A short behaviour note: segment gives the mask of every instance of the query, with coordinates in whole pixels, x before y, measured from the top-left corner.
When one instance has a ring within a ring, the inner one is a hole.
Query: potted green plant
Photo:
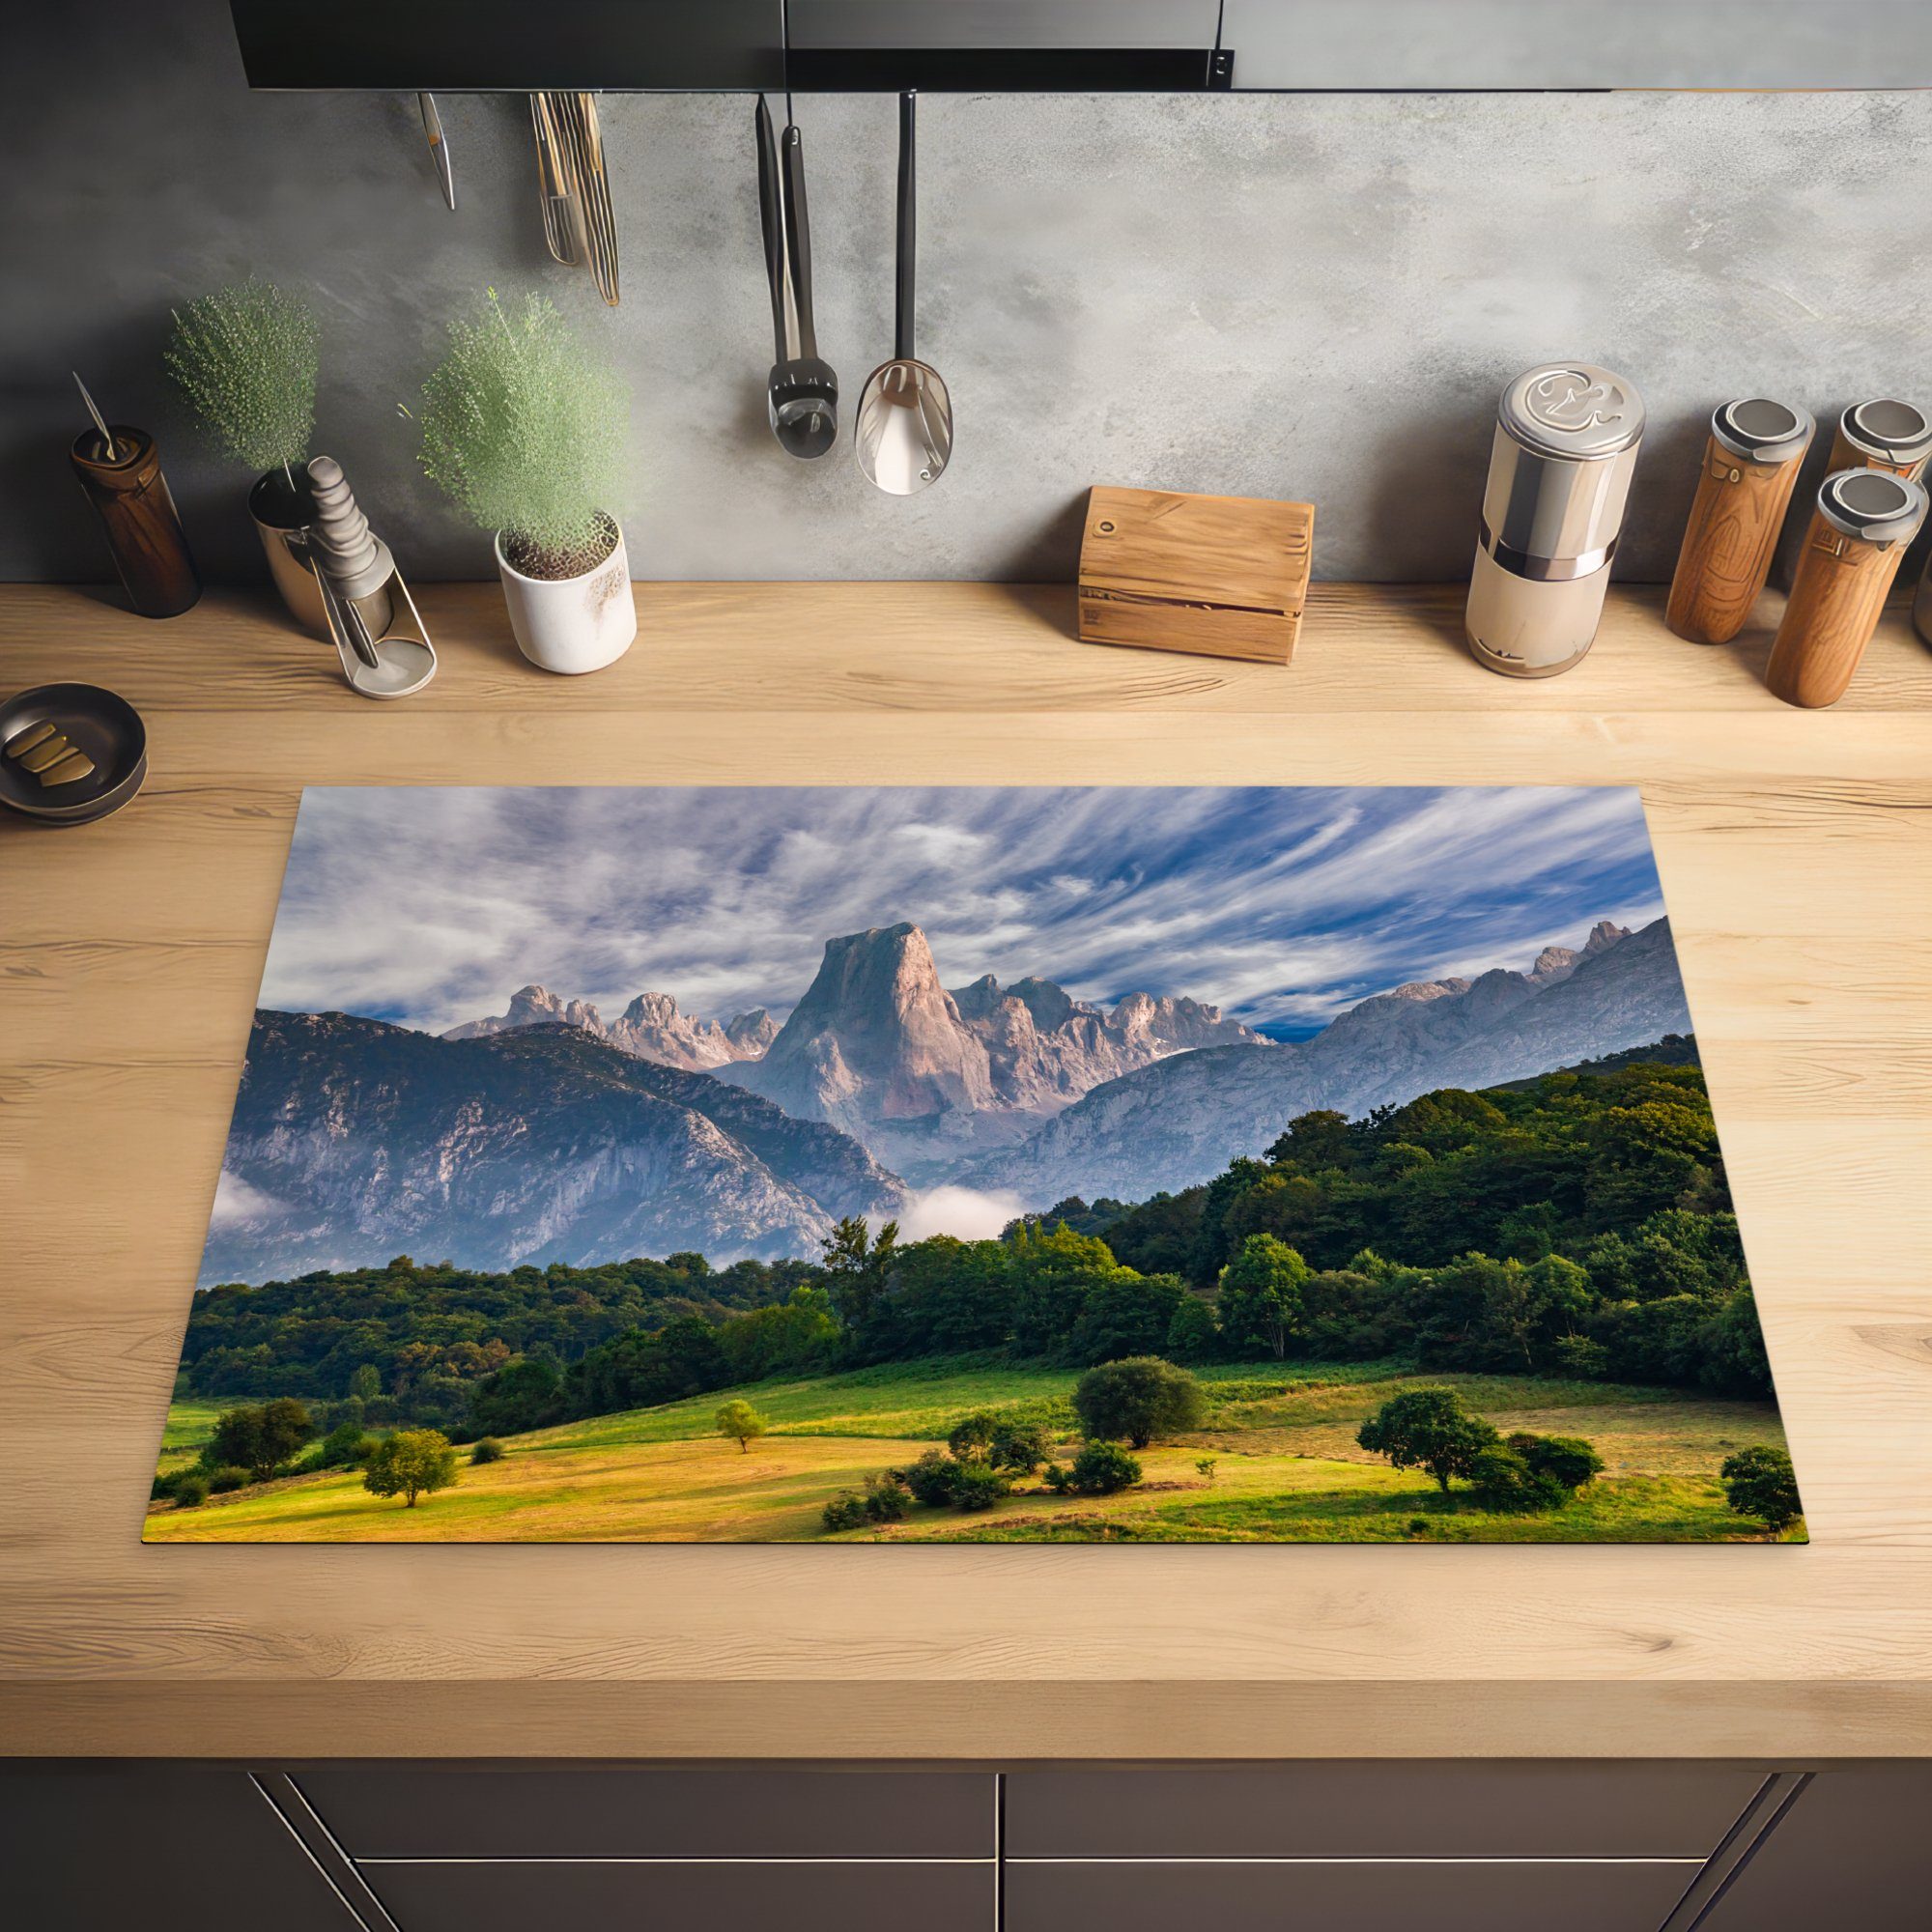
[[[626,384],[606,361],[581,344],[550,301],[533,292],[517,311],[507,310],[492,289],[478,317],[451,321],[448,355],[424,384],[420,414],[422,469],[479,527],[494,532],[495,553],[516,641],[526,659],[552,672],[578,673],[597,669],[625,653],[637,633],[624,536],[611,508],[621,483],[629,400]]]
[[[323,636],[329,634],[306,542],[314,508],[303,466],[313,437],[320,334],[314,312],[298,298],[253,278],[201,297],[174,314],[175,327],[163,360],[206,433],[228,454],[259,474],[247,499],[275,584],[293,615]]]

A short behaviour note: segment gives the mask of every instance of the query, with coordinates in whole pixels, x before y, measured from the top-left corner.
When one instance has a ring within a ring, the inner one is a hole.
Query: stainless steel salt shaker
[[[1466,637],[1477,663],[1501,673],[1527,677],[1554,675],[1572,668],[1588,651],[1598,626],[1644,426],[1644,406],[1633,384],[1604,369],[1579,362],[1551,362],[1531,369],[1507,386],[1500,402],[1465,620]]]

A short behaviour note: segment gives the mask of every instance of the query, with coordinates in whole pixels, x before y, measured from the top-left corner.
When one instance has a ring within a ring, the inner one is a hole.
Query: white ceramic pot
[[[505,557],[501,531],[497,534],[495,551],[513,631],[521,652],[537,667],[556,673],[577,674],[599,669],[625,654],[638,634],[624,538],[619,526],[613,550],[592,569],[567,580],[533,579],[518,571]]]

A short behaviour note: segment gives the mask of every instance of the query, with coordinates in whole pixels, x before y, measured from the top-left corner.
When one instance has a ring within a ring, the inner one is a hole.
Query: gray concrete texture
[[[80,369],[114,418],[153,428],[205,573],[215,581],[262,575],[241,475],[201,444],[160,369],[170,305],[250,272],[307,293],[321,315],[325,355],[317,444],[343,461],[372,520],[412,578],[489,577],[491,552],[419,475],[406,405],[438,356],[446,320],[495,289],[542,288],[618,361],[635,389],[624,518],[636,576],[675,579],[1065,578],[1074,569],[1084,490],[1097,482],[1314,500],[1321,577],[1425,582],[1466,575],[1497,392],[1519,368],[1551,355],[1604,362],[1640,386],[1652,415],[1618,572],[1651,582],[1669,576],[1711,407],[1758,392],[1828,412],[1881,392],[1932,403],[1932,94],[1286,95],[1088,98],[927,97],[922,104],[920,349],[948,378],[958,422],[954,463],[939,486],[909,501],[872,492],[850,460],[849,419],[866,374],[891,352],[895,110],[890,97],[802,98],[822,350],[840,373],[849,434],[837,454],[808,466],[781,454],[762,419],[771,343],[747,98],[612,97],[603,106],[626,291],[617,311],[544,254],[526,101],[519,96],[441,97],[461,206],[442,209],[411,97],[248,94],[221,0],[99,0],[18,22],[0,151],[9,186],[0,346],[0,577],[88,581],[109,573],[63,452],[81,422],[67,372]]]

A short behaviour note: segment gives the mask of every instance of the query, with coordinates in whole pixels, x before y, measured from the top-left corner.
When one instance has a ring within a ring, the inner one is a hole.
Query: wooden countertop
[[[0,1749],[15,1753],[879,1756],[1714,1755],[1771,1759],[1932,1754],[1932,660],[1893,612],[1846,700],[1826,714],[1787,710],[1759,685],[1769,629],[1711,650],[1667,636],[1658,592],[1617,592],[1592,657],[1561,679],[1507,682],[1474,668],[1460,646],[1460,589],[1318,587],[1289,670],[1072,643],[1070,591],[965,584],[639,585],[640,639],[622,664],[582,681],[544,676],[515,656],[494,585],[443,586],[421,597],[442,670],[421,696],[387,706],[350,694],[327,652],[256,597],[215,592],[183,619],[149,625],[81,588],[0,589],[0,689],[78,677],[116,688],[148,718],[152,775],[133,808],[98,827],[49,831],[0,811]],[[301,782],[961,781],[1640,782],[1648,810],[1814,1537],[1810,1548],[142,1548],[136,1539]]]

